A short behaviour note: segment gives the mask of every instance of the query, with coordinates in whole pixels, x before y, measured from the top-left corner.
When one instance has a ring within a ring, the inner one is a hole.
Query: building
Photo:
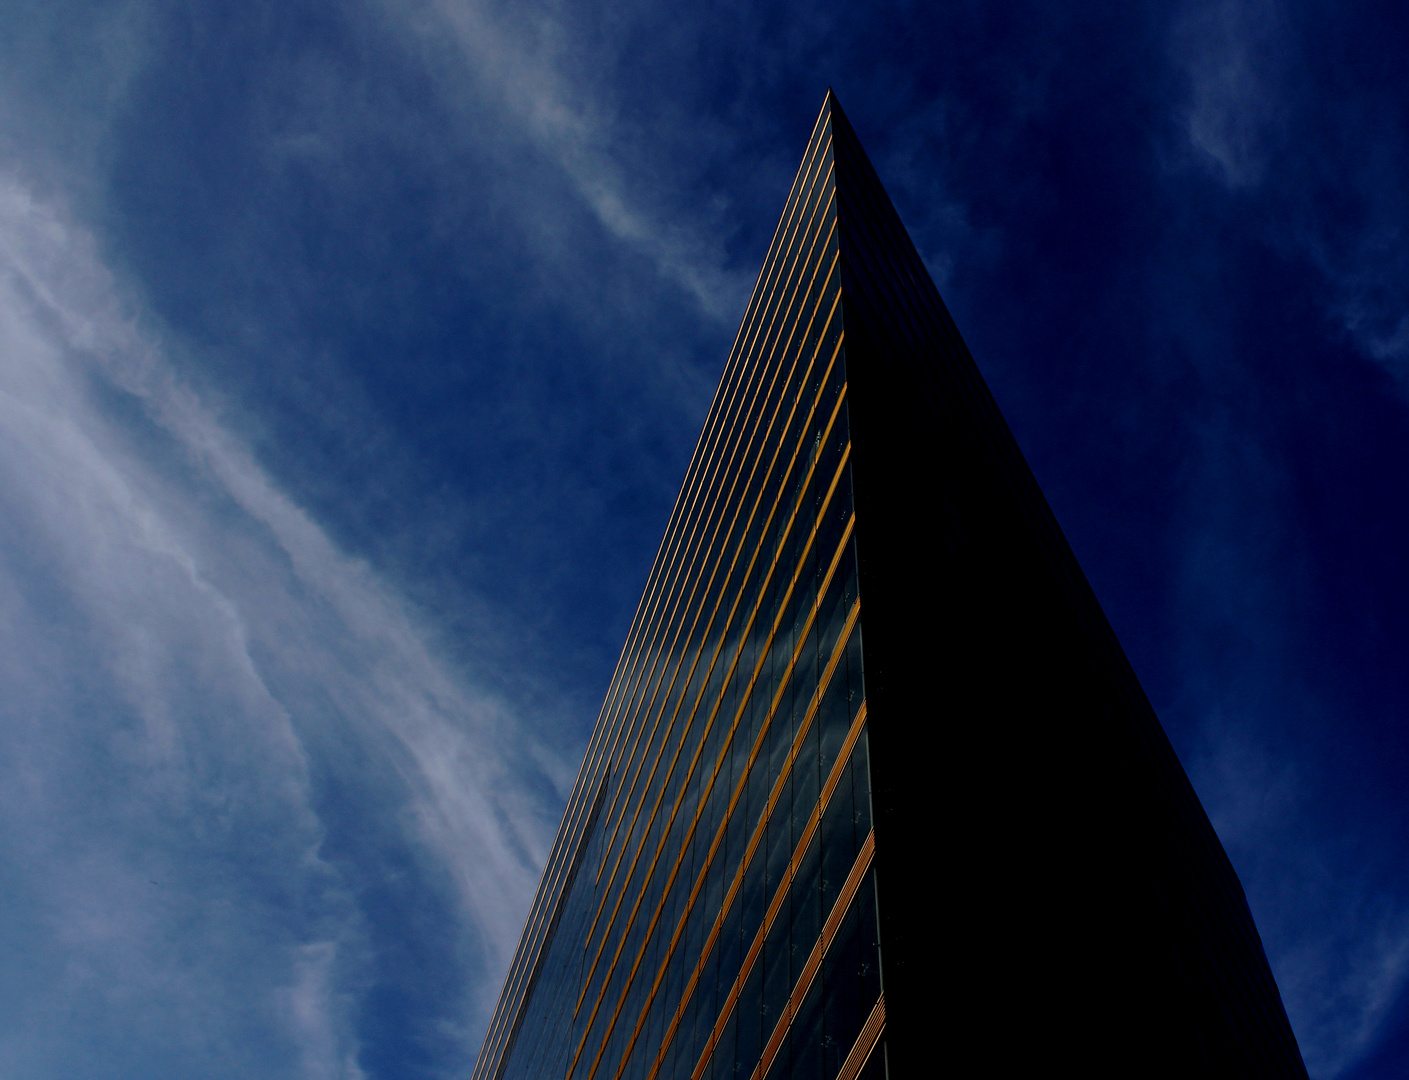
[[[1028,468],[845,117],[830,93],[815,126],[645,589],[474,1075],[477,1080],[669,1080],[931,1076],[949,1070],[1007,1077],[1065,1065],[1085,1076],[1306,1076],[1238,879]]]

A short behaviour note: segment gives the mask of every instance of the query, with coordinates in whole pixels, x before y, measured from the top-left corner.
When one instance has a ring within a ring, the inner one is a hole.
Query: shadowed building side
[[[1039,489],[848,122],[830,96],[853,427],[861,591],[866,603],[865,659],[871,720],[882,940],[891,1060],[913,1076],[964,1046],[992,1069],[1039,1067],[1068,1056],[1087,1074],[1305,1076],[1304,1067],[1237,877]]]

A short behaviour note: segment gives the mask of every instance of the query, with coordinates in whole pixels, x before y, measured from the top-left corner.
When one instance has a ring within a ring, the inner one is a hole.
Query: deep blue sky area
[[[155,1077],[435,1078],[467,1075],[667,516],[825,89],[836,91],[1001,405],[1240,873],[1313,1078],[1396,1080],[1409,1074],[1409,71],[1409,16],[1393,2],[644,4],[640,2],[14,0],[0,7],[0,1020],[0,1075],[13,1079]]]

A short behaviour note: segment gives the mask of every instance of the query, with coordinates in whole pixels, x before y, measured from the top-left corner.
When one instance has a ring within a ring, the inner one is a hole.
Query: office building
[[[829,93],[807,147],[641,600],[475,1072],[475,1080],[845,1080],[954,1075],[1306,1076],[1294,1038],[1236,875],[1005,423],[845,117]]]

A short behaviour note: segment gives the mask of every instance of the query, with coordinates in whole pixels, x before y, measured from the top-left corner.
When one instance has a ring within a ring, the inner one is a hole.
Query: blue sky
[[[1409,470],[1409,36],[1399,4],[1236,1],[1155,4],[593,4],[435,0],[259,3],[15,0],[0,7],[0,1014],[0,1073],[7,1077],[438,1077],[464,1074],[473,1058],[673,497],[824,90],[834,86],[1001,404],[1241,874],[1313,1077],[1364,1080],[1409,1074]]]

